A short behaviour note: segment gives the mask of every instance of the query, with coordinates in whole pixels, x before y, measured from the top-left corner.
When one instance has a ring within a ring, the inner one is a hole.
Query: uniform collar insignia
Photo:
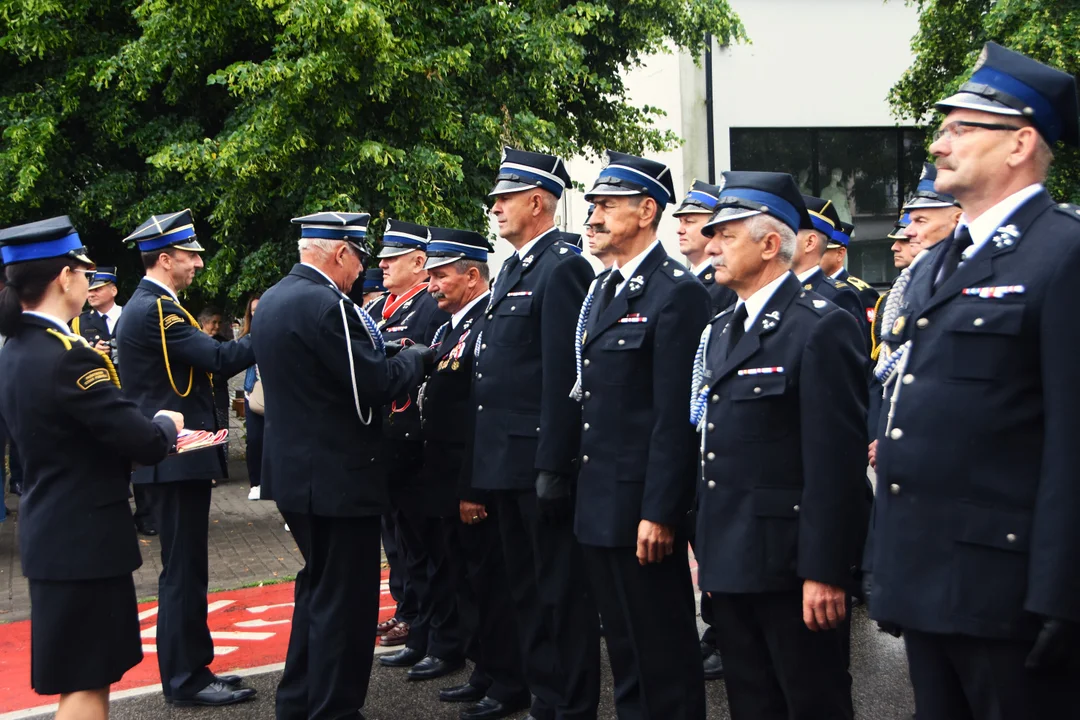
[[[762,320],[762,330],[767,331],[774,329],[779,322],[781,317],[780,311],[774,311],[767,313]]]
[[[534,255],[530,254],[522,260],[522,267],[528,268],[532,263],[534,259]]]
[[[992,241],[998,250],[1011,246],[1018,240],[1021,234],[1018,228],[1011,223],[1010,225],[999,227],[992,239]]]
[[[644,277],[641,275],[637,275],[630,279],[629,284],[629,290],[632,292],[636,292],[643,286],[644,282]]]

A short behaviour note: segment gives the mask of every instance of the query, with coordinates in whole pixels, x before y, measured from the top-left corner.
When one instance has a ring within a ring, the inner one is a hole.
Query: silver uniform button
[[[755,394],[759,394],[762,392],[762,388],[760,387],[755,387],[753,391]]]
[[[483,410],[483,406],[482,405],[478,405],[478,409],[477,407],[478,412]]]
[[[479,373],[479,371],[476,375],[477,379],[482,379],[482,373]]]
[[[487,316],[488,321],[493,319],[493,313],[489,313]]]
[[[707,429],[711,432],[715,430],[715,426],[714,423],[708,423]]]
[[[710,452],[707,455],[707,459],[712,462],[715,458],[715,454],[714,452]]]
[[[903,436],[903,430],[899,428],[895,428],[891,430],[890,435],[891,439],[896,440],[900,440]]]
[[[890,493],[894,495],[898,495],[900,492],[900,487],[899,485],[894,483],[890,485]]]
[[[920,318],[916,323],[918,328],[922,329],[926,328],[929,324],[929,320],[926,318]]]
[[[591,396],[591,392],[589,391],[585,391],[584,396],[585,399],[589,399]]]
[[[625,339],[619,339],[617,344],[620,345],[625,345]]]
[[[907,374],[903,376],[902,381],[905,385],[909,385],[914,382],[915,378],[913,374]]]
[[[1006,538],[1009,543],[1013,543],[1016,541],[1017,537],[1014,533],[1011,533],[1007,534]]]
[[[583,428],[586,432],[587,431],[590,429],[590,424],[587,422],[585,422]]]
[[[585,455],[582,459],[582,462],[586,464],[589,462],[589,456]]]
[[[409,438],[410,437],[410,433],[406,432],[405,434],[405,438]]]
[[[715,481],[710,480],[709,482],[708,480],[707,487],[710,489],[715,489],[716,485]]]
[[[716,403],[719,401],[719,396],[717,395],[712,395],[711,400],[711,402]]]
[[[487,346],[487,344],[486,343],[482,343],[481,346],[481,350],[486,350]]]
[[[584,367],[588,367],[590,365],[590,361],[589,359],[585,359],[584,361],[583,359],[583,365]]]
[[[794,512],[798,513],[800,511],[800,507],[797,503],[793,508]]]
[[[973,321],[973,325],[977,327],[981,327],[984,323],[984,319],[980,317],[981,318],[977,318]]]
[[[516,306],[511,306],[511,310],[512,312],[516,310]]]

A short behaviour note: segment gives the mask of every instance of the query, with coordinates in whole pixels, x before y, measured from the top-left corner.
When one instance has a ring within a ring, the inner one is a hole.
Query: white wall
[[[917,30],[917,9],[898,0],[732,0],[731,4],[743,22],[751,43],[714,49],[713,62],[715,159],[717,172],[730,168],[729,127],[795,127],[894,126],[886,98],[889,89],[911,62],[910,39]],[[630,104],[660,107],[668,114],[656,120],[658,129],[670,129],[685,140],[680,148],[648,156],[670,166],[679,201],[695,178],[707,180],[705,71],[688,56],[675,52],[650,56],[643,66],[627,73],[626,82]],[[581,192],[570,191],[556,221],[563,229],[581,233],[587,206]],[[604,163],[597,157],[576,157],[567,163],[572,178],[589,189]],[[675,206],[668,206],[658,234],[670,254],[679,258],[676,235],[677,223],[670,215]],[[509,243],[499,239],[491,259],[492,270],[496,272],[511,250]]]

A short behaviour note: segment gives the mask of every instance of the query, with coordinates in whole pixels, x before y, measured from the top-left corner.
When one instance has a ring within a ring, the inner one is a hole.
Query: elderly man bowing
[[[792,177],[781,173],[727,172],[718,211],[705,228],[717,280],[738,292],[737,306],[717,316],[702,335],[692,381],[691,423],[701,431],[701,468],[697,537],[700,588],[712,595],[714,628],[726,669],[726,686],[733,719],[852,718],[851,679],[846,668],[847,597],[856,588],[855,572],[865,536],[869,510],[865,484],[866,356],[856,318],[810,290],[805,290],[791,269],[797,231],[807,212]]]

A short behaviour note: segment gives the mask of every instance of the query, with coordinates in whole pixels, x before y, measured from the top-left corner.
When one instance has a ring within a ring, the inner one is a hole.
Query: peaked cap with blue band
[[[671,215],[676,217],[687,214],[712,214],[716,209],[719,200],[720,190],[718,186],[695,180],[692,185],[690,190],[677,209]]]
[[[1080,109],[1075,78],[1070,74],[989,41],[984,46],[971,78],[961,86],[957,93],[934,104],[938,111],[947,112],[953,109],[967,109],[1000,115],[1025,117],[1033,124],[1050,146],[1060,140],[1074,146],[1080,145]]]
[[[486,262],[492,247],[485,236],[477,232],[465,230],[431,227],[431,240],[427,248],[427,261],[424,267],[428,269],[435,268],[455,262],[462,259],[467,259]]]
[[[833,232],[827,245],[827,248],[831,248],[848,247],[853,236],[855,227],[853,224],[840,221],[838,229]]]
[[[502,159],[494,188],[489,192],[489,196],[513,193],[536,188],[541,188],[560,198],[566,188],[570,186],[571,180],[563,160],[556,156],[504,147]]]
[[[624,196],[645,194],[655,199],[661,207],[673,202],[675,193],[670,169],[663,163],[609,150],[607,151],[608,163],[601,171],[591,190],[585,195],[585,199],[590,202],[599,196]]]
[[[61,257],[69,257],[92,268],[95,264],[88,258],[86,248],[67,216],[57,216],[49,219],[11,227],[0,230],[0,260],[4,265]]]
[[[781,221],[796,232],[804,222],[808,224],[806,207],[793,177],[786,173],[746,171],[729,171],[723,173],[723,181],[721,185],[717,211],[702,228],[704,237],[713,237],[717,225],[762,214],[767,214]]]
[[[363,293],[376,292],[385,292],[386,288],[383,284],[383,273],[380,268],[374,267],[366,270],[364,274],[363,289]]]
[[[416,251],[426,251],[432,236],[430,229],[426,226],[388,218],[386,224],[382,240],[382,246],[377,258],[390,258]]]
[[[140,252],[147,252],[172,247],[193,252],[201,252],[205,250],[198,241],[195,233],[192,212],[186,209],[175,213],[151,216],[132,233],[124,239],[125,243],[135,242]]]
[[[904,213],[897,221],[893,229],[886,237],[889,239],[904,241],[908,241],[910,240],[903,231],[910,225],[911,219],[909,214]]]
[[[305,216],[294,218],[290,222],[301,225],[301,239],[307,238],[346,241],[365,255],[371,254],[364,243],[371,214],[365,213],[331,212],[321,212]]]
[[[835,207],[832,202],[821,198],[804,194],[802,197],[807,211],[807,217],[804,218],[804,224],[799,227],[803,230],[816,230],[823,233],[827,239],[831,239],[833,234],[840,226],[841,221]],[[810,221],[808,226],[805,221]]]
[[[935,190],[934,184],[937,176],[937,167],[932,163],[925,163],[916,190],[901,209],[906,211],[918,208],[930,208],[953,207],[958,206],[956,199],[951,195]]]
[[[102,287],[107,284],[111,283],[116,284],[118,279],[117,276],[116,267],[102,266],[97,266],[95,274],[89,286],[91,290]]]

